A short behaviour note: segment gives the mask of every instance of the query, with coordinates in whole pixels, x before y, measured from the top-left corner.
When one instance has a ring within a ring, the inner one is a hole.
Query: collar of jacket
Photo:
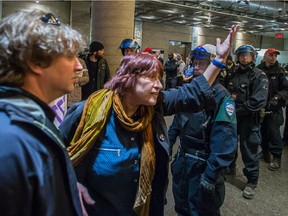
[[[53,122],[55,115],[54,111],[46,104],[34,96],[24,90],[19,88],[0,86],[0,110],[4,110],[12,121],[24,122],[25,123],[36,126],[38,128],[50,137],[64,149],[66,148],[62,141],[59,137],[57,129]],[[48,115],[50,117],[47,119]],[[14,94],[11,93],[14,92]]]
[[[39,121],[43,123],[46,121],[46,116],[52,122],[54,121],[55,115],[54,111],[45,103],[33,95],[26,91],[22,89],[17,87],[5,86],[0,86],[0,109],[5,110],[9,114],[11,118],[17,118],[21,117],[24,118],[28,118],[31,120],[35,120]]]

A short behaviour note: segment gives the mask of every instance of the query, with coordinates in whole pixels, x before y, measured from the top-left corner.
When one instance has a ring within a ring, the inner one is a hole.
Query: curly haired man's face
[[[60,95],[58,97],[65,94],[73,91],[75,87],[75,83],[77,78],[77,72],[82,70],[83,68],[81,64],[76,56],[70,57],[65,57],[63,56],[58,58],[54,61],[52,63],[49,67],[43,69],[43,79],[45,79],[45,83],[43,84],[47,83],[47,94],[51,92],[56,95]]]

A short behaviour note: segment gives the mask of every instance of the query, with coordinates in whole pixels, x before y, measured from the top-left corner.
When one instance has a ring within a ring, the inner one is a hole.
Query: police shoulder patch
[[[223,121],[232,123],[236,123],[236,116],[235,101],[230,97],[232,96],[226,96],[222,101],[222,102],[219,106],[218,112],[216,113],[216,117],[214,121]]]

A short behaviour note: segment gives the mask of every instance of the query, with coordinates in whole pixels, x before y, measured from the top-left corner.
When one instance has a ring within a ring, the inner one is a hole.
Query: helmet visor
[[[210,60],[212,55],[209,53],[205,51],[198,50],[194,50],[191,55],[191,58],[196,59],[194,58],[199,59],[205,59]]]

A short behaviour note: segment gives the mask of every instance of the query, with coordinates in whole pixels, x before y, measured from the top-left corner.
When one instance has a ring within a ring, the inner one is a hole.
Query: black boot
[[[263,152],[263,150],[260,154],[260,158],[259,156],[260,160],[264,160],[264,162],[269,163],[271,163],[271,156],[269,152]]]
[[[281,158],[273,157],[273,161],[269,164],[268,169],[272,171],[275,171],[280,169],[281,165]]]

